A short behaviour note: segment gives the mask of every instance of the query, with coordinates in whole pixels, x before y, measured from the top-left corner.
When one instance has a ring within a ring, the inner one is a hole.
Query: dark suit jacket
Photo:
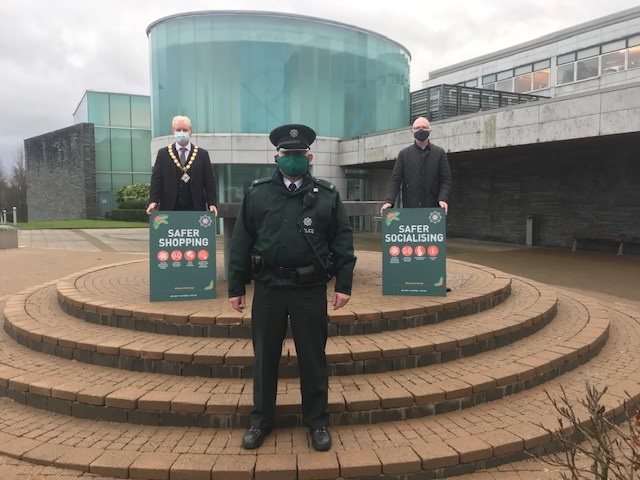
[[[172,147],[175,157],[180,158],[174,143],[169,147],[161,148],[158,152],[152,172],[150,190],[150,202],[156,202],[160,210],[173,210],[176,204],[180,179],[182,173],[175,164],[169,153],[168,149]],[[197,155],[187,173],[190,177],[190,182],[194,211],[207,210],[209,205],[216,205],[217,198],[215,177],[209,155],[205,149],[198,147]],[[191,144],[192,150],[195,145]]]

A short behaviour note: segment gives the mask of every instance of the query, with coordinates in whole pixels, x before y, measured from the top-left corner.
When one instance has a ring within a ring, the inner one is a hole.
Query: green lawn
[[[42,222],[18,223],[17,228],[24,230],[49,229],[93,229],[126,228],[148,228],[149,224],[146,222],[129,222],[105,220],[94,220],[86,219],[84,220],[73,220]]]

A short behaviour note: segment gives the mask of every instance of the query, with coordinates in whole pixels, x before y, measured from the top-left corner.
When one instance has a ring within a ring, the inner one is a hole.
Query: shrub
[[[148,204],[148,200],[124,200],[118,204],[119,209],[126,210],[146,210]]]
[[[106,213],[106,218],[109,220],[119,221],[134,222],[148,222],[149,218],[144,209],[115,209],[111,211]]]
[[[148,203],[150,188],[150,184],[134,184],[121,187],[116,193],[115,200],[119,209],[127,209],[122,205],[126,202],[135,201],[143,203],[145,209]],[[136,209],[141,207],[135,206]]]
[[[115,200],[118,208],[106,213],[106,218],[110,220],[134,222],[148,222],[148,216],[145,211],[148,205],[148,201],[150,188],[150,184],[134,184],[121,187],[116,193]]]
[[[571,404],[563,387],[560,399],[553,399],[549,393],[545,392],[554,407],[559,414],[557,430],[542,427],[561,448],[563,453],[556,453],[540,458],[546,464],[565,468],[569,472],[560,474],[563,480],[633,480],[638,478],[637,473],[640,468],[640,411],[636,410],[636,414],[626,422],[626,428],[616,425],[613,418],[607,418],[603,398],[607,391],[606,387],[600,390],[586,382],[586,396],[575,406]],[[578,412],[588,412],[588,419],[582,420]],[[632,405],[625,401],[624,411],[633,410]]]

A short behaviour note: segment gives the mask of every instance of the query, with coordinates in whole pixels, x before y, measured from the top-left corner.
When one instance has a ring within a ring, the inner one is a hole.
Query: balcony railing
[[[547,97],[542,96],[476,88],[443,84],[416,91],[411,93],[410,117],[410,124],[418,117],[426,117],[430,122],[492,109],[539,100]]]

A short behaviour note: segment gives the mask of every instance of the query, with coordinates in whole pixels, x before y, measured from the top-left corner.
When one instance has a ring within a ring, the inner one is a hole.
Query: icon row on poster
[[[401,247],[397,245],[392,245],[389,249],[389,254],[393,257],[397,257],[401,255],[405,257],[409,257],[414,255],[418,257],[424,257],[426,254],[430,257],[436,257],[439,253],[439,249],[437,246],[433,245],[426,247],[422,245],[418,245],[414,247],[407,245]]]
[[[209,250],[201,249],[196,252],[195,250],[187,250],[183,253],[182,251],[178,250],[174,250],[170,252],[166,250],[161,250],[157,252],[157,257],[158,261],[162,262],[166,262],[170,259],[174,262],[180,262],[183,258],[188,261],[194,261],[196,258],[201,261],[206,261],[209,257]]]

